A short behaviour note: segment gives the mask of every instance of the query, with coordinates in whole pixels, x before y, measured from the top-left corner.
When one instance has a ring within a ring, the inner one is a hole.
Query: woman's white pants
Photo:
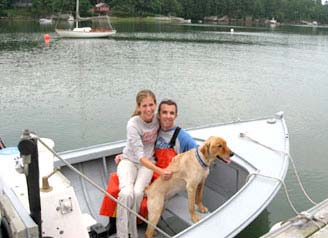
[[[123,204],[130,208],[137,213],[138,213],[140,209],[140,205],[144,195],[144,191],[146,187],[150,183],[153,173],[153,171],[149,169],[138,163],[134,163],[127,159],[122,159],[118,165],[117,172],[119,179],[119,184],[120,190],[118,198],[119,203]],[[123,207],[118,204],[117,211],[117,238],[128,238],[130,233],[130,238],[136,238],[138,237],[136,221],[136,216],[128,211]]]

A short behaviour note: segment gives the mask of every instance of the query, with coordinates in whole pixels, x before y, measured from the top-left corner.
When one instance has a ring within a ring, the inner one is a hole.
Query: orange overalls
[[[156,165],[161,168],[166,168],[170,163],[173,157],[177,154],[173,147],[174,147],[177,136],[181,128],[177,127],[173,135],[169,144],[171,146],[168,148],[163,148],[155,149]],[[105,216],[112,217],[116,217],[116,211],[117,203],[105,195],[103,199],[99,214]],[[114,197],[117,198],[120,190],[119,187],[119,181],[118,176],[116,172],[111,174],[109,179],[108,184],[106,191]],[[144,197],[141,203],[139,214],[147,219],[148,212],[147,207],[147,197]],[[154,173],[152,180],[153,181],[159,177],[160,174]]]

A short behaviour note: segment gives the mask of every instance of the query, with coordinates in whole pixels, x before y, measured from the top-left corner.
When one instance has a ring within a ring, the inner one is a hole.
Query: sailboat
[[[75,27],[73,30],[69,29],[58,29],[56,28],[55,30],[60,37],[67,38],[96,38],[107,37],[116,33],[116,30],[113,29],[110,20],[109,16],[105,15],[101,16],[84,18],[81,18],[79,14],[79,0],[77,0],[76,3],[76,14]],[[82,21],[92,21],[92,27],[79,27],[79,22],[81,22]]]

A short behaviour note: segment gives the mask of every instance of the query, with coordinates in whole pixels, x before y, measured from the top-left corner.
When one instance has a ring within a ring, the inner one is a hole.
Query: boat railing
[[[111,155],[117,154],[121,152],[126,143],[127,142],[122,140],[114,143],[107,143],[94,146],[85,147],[80,149],[72,150],[63,152],[59,152],[58,155],[66,161],[71,164],[74,164],[87,161],[94,159],[102,158],[107,157]],[[65,165],[66,164],[62,161],[58,159],[53,163],[55,167],[60,167]]]

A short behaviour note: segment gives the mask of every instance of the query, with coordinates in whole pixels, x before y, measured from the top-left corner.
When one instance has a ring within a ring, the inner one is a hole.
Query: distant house
[[[94,12],[97,13],[107,14],[111,12],[110,6],[108,4],[104,3],[101,2],[101,3],[96,4],[93,9]]]

